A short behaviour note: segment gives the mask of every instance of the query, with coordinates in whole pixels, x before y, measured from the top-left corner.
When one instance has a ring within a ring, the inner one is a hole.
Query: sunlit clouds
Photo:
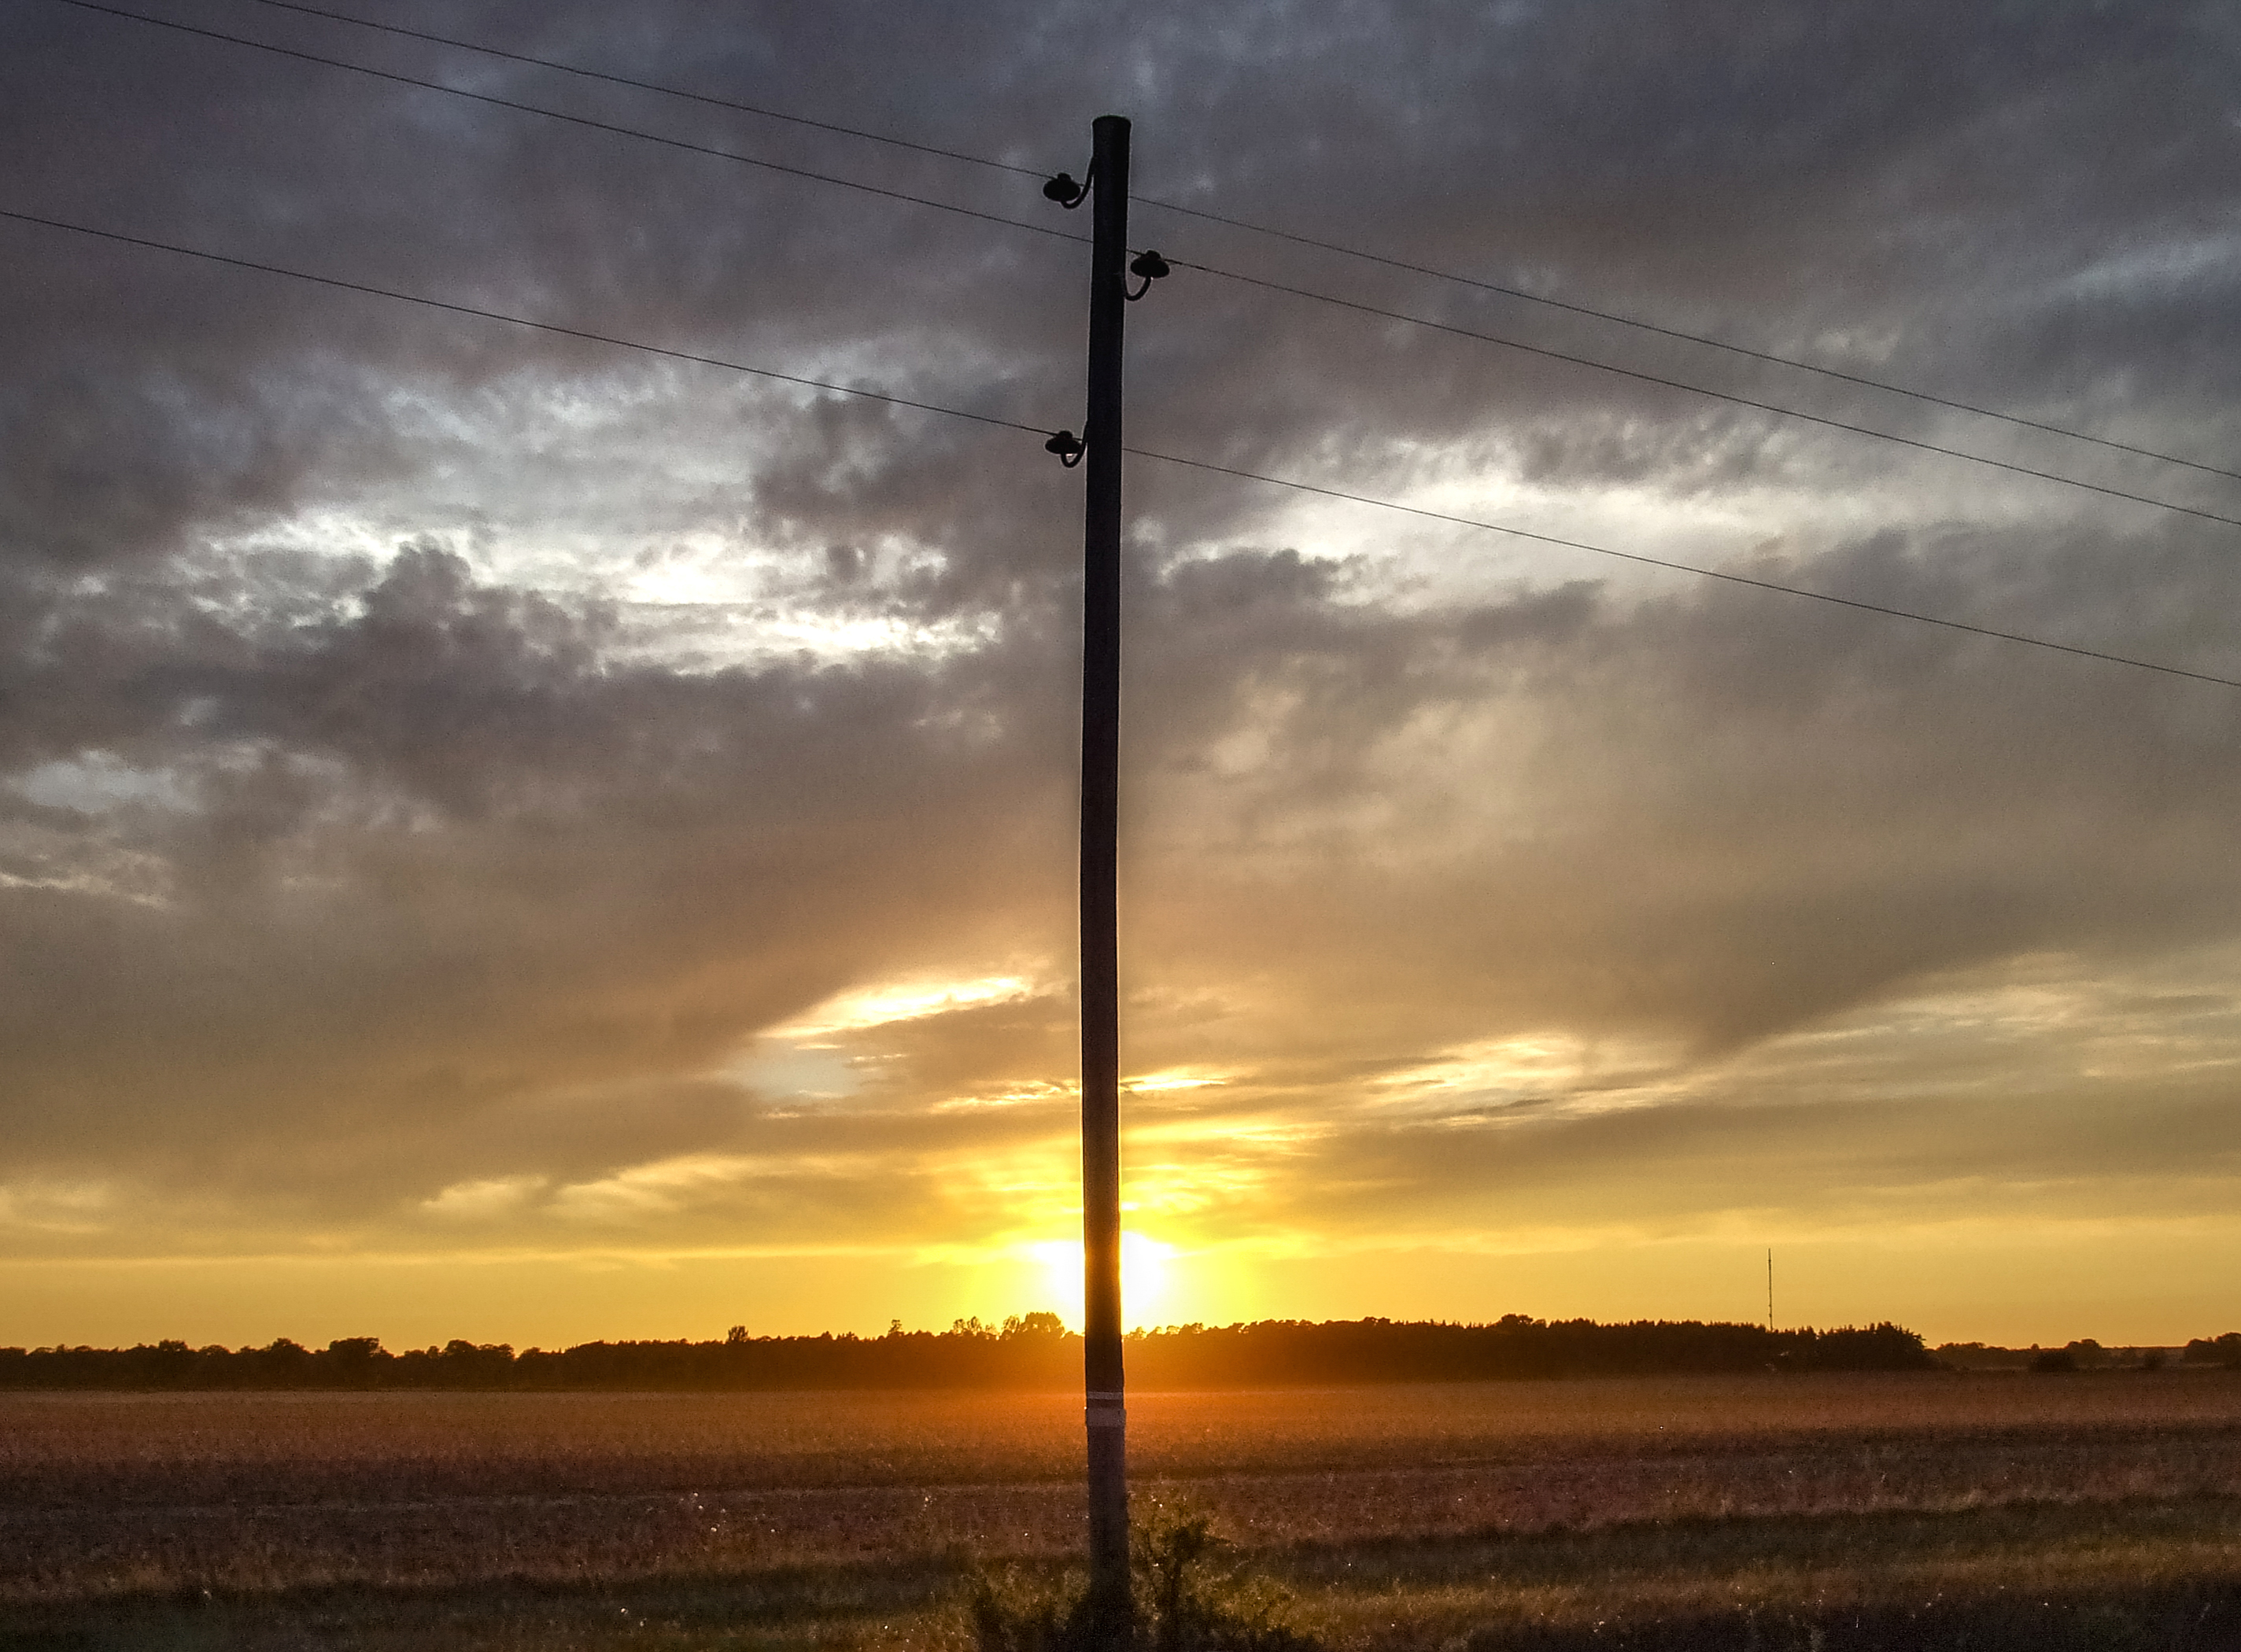
[[[1030,983],[1016,976],[998,976],[968,980],[898,982],[853,990],[836,995],[789,1024],[771,1029],[768,1037],[812,1045],[837,1033],[856,1031],[993,1004],[1016,1003],[1030,995]]]

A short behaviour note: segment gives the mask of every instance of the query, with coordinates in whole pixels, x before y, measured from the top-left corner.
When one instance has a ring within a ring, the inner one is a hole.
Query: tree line
[[[1034,1313],[991,1326],[965,1318],[944,1332],[904,1331],[898,1321],[885,1335],[757,1336],[737,1326],[720,1341],[593,1341],[556,1351],[464,1341],[392,1353],[373,1337],[343,1338],[314,1351],[284,1337],[264,1348],[191,1347],[179,1341],[110,1349],[0,1348],[0,1389],[244,1390],[257,1389],[762,1390],[974,1388],[1067,1390],[1080,1382],[1082,1341],[1050,1313]],[[1270,1321],[1218,1327],[1193,1324],[1130,1334],[1126,1349],[1130,1385],[1149,1390],[1796,1371],[1903,1371],[1937,1368],[1920,1335],[1889,1322],[1825,1330],[1692,1321],[1549,1321],[1511,1314],[1492,1323]]]

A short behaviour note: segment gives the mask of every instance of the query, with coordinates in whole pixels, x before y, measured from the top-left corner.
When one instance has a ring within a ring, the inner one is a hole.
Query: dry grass
[[[1080,1545],[1078,1401],[1061,1396],[821,1395],[232,1395],[0,1397],[0,1619],[20,1626],[10,1645],[771,1646],[963,1643],[957,1580],[970,1560],[1052,1571]],[[1302,1618],[1335,1645],[1441,1645],[1513,1629],[2050,1591],[2222,1587],[2241,1574],[2241,1379],[2168,1372],[2073,1377],[1772,1377],[1136,1396],[1130,1411],[1138,1497],[1199,1508],[1297,1594]]]

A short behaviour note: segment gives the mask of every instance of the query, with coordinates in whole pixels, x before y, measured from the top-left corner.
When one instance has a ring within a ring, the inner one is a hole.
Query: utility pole
[[[1104,116],[1094,122],[1094,221],[1085,440],[1084,635],[1080,874],[1080,993],[1085,1288],[1085,1374],[1091,1592],[1100,1611],[1125,1622],[1130,1604],[1120,1261],[1117,930],[1117,820],[1120,684],[1121,512],[1124,318],[1130,124],[1123,117]]]
[[[1107,115],[1094,120],[1091,172],[1080,185],[1063,172],[1044,185],[1045,196],[1071,209],[1094,196],[1086,419],[1080,439],[1061,431],[1046,445],[1067,464],[1086,463],[1080,909],[1085,1368],[1091,1611],[1114,1645],[1126,1636],[1131,1620],[1120,1267],[1117,927],[1117,808],[1120,705],[1124,307],[1168,271],[1156,251],[1127,262],[1130,122]],[[1133,293],[1127,285],[1129,272],[1143,281]]]
[[[1774,1272],[1771,1249],[1769,1246],[1766,1253],[1767,1286],[1767,1326],[1771,1332],[1775,1321],[1774,1303]]]

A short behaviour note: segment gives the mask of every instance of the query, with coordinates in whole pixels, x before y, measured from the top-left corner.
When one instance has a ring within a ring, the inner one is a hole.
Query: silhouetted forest
[[[892,1328],[886,1335],[753,1336],[741,1326],[718,1341],[588,1342],[556,1352],[464,1341],[392,1354],[371,1337],[342,1339],[316,1351],[283,1338],[264,1348],[192,1347],[173,1341],[123,1349],[0,1348],[0,1388],[149,1390],[345,1389],[619,1390],[767,1390],[955,1388],[1067,1389],[1081,1381],[1081,1340],[1051,1314],[1036,1313],[990,1327],[971,1318],[941,1333]],[[1131,1387],[1149,1390],[1783,1371],[1898,1371],[1936,1368],[1919,1335],[1890,1323],[1823,1331],[1694,1321],[1546,1321],[1510,1314],[1494,1323],[1272,1321],[1218,1328],[1193,1325],[1131,1334],[1126,1352]]]

